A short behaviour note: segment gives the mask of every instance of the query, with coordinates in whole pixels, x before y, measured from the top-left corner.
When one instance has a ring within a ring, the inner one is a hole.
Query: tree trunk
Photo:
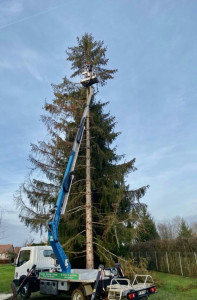
[[[90,165],[90,134],[89,113],[89,109],[88,111],[86,121],[86,268],[89,269],[93,269],[94,267],[94,257],[93,250],[92,231],[92,207],[91,190],[91,186]],[[88,96],[88,88],[87,90],[87,98]]]

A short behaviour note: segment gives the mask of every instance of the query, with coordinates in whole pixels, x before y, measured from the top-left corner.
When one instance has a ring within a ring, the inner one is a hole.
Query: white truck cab
[[[19,283],[20,279],[27,275],[27,274],[34,264],[36,265],[36,270],[43,271],[48,271],[56,266],[53,264],[55,263],[54,259],[50,256],[53,255],[53,251],[51,246],[29,246],[27,247],[21,247],[20,251],[16,260],[15,271],[14,279],[15,283]]]

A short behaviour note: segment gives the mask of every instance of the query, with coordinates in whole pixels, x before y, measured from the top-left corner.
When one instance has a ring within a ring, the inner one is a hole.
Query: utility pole
[[[86,119],[86,268],[89,269],[93,269],[94,267],[94,261],[93,244],[92,223],[92,202],[91,187],[91,183],[90,162],[90,127],[89,112],[89,108],[88,111]],[[88,98],[89,93],[89,89],[87,86],[86,91],[86,101]]]

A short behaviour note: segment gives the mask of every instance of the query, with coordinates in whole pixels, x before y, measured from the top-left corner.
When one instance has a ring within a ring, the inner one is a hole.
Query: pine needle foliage
[[[135,238],[136,242],[145,242],[151,240],[157,240],[159,239],[159,235],[157,231],[155,223],[153,219],[149,213],[148,212],[146,206],[144,206],[141,210],[138,216],[138,219],[136,229],[136,236]]]
[[[135,190],[131,190],[125,181],[128,174],[135,171],[135,159],[126,162],[123,155],[118,155],[113,145],[119,133],[115,131],[115,118],[105,111],[107,104],[97,100],[97,92],[93,97],[90,107],[91,160],[91,177],[94,251],[95,255],[95,267],[100,262],[108,264],[116,260],[121,256],[125,258],[129,258],[129,246],[134,235],[134,224],[136,220],[136,213],[141,206],[139,199],[145,195],[148,185]],[[50,209],[54,207],[73,143],[86,101],[86,89],[73,83],[70,79],[65,77],[60,85],[53,85],[54,97],[51,103],[45,103],[44,109],[46,113],[41,117],[48,131],[48,139],[31,145],[31,152],[29,158],[31,166],[31,171],[28,177],[20,187],[15,196],[15,200],[20,208],[20,220],[33,230],[41,232],[47,228],[47,221],[50,216]],[[73,266],[85,268],[85,227],[85,191],[85,136],[84,134],[74,174],[74,179],[65,215],[61,218],[59,233],[60,240]],[[68,48],[67,58],[71,63],[71,68],[74,72],[71,77],[79,76],[85,61],[97,67],[101,85],[105,85],[108,79],[112,79],[114,73],[118,70],[110,70],[106,68],[108,60],[105,55],[107,49],[102,41],[95,41],[90,33],[77,38],[77,46]]]

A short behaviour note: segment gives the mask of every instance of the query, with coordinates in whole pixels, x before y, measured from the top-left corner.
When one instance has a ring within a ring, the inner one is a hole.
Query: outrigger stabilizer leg
[[[117,269],[119,277],[124,278],[125,276],[120,263],[116,263],[115,266],[116,270]]]
[[[11,299],[16,300],[18,299],[17,297],[20,292],[21,292],[25,285],[29,282],[30,278],[36,267],[36,265],[34,264],[24,279],[18,289],[17,291],[16,286],[13,281],[11,284],[11,286],[13,294],[13,298]]]
[[[104,270],[104,266],[103,265],[99,265],[99,268],[95,284],[91,298],[91,300],[93,300],[97,299],[98,294],[99,295],[102,288],[102,279]]]
[[[98,272],[94,287],[93,292],[91,298],[91,300],[95,300],[100,299],[99,296],[102,292],[103,288],[104,289],[103,285],[103,281],[102,281],[104,274],[104,270],[109,270],[111,271],[112,269],[105,269],[104,265],[99,265]],[[125,276],[120,263],[115,263],[114,270],[115,268],[117,272],[117,276],[120,278],[124,278]]]

